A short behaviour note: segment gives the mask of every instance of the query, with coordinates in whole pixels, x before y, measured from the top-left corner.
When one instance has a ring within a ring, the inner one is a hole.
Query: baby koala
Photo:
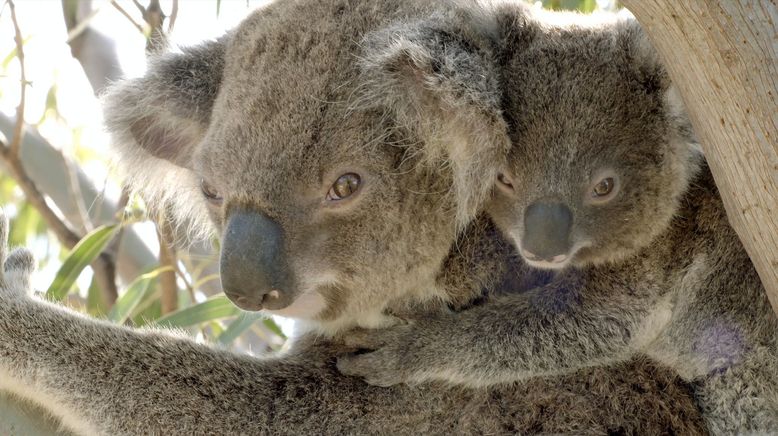
[[[410,325],[352,335],[353,345],[376,351],[341,357],[339,367],[343,372],[364,377],[369,383],[381,385],[439,380],[472,386],[482,386],[574,372],[582,368],[610,364],[643,353],[669,366],[693,384],[698,402],[712,433],[778,432],[778,322],[751,262],[729,223],[713,180],[696,143],[678,97],[647,39],[633,19],[620,17],[593,24],[551,24],[543,17],[524,19],[507,7],[501,9],[499,45],[502,49],[504,111],[513,144],[486,209],[529,265],[557,272],[551,284],[523,293],[508,295],[465,311],[412,321]],[[453,168],[466,168],[465,161]]]

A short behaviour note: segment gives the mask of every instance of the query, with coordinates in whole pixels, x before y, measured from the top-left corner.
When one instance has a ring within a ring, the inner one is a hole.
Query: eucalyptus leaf
[[[265,318],[263,321],[264,326],[274,333],[275,334],[284,339],[286,339],[286,335],[284,334],[280,328],[272,318]]]
[[[242,311],[233,304],[229,299],[221,295],[179,310],[166,315],[158,319],[154,322],[149,324],[164,327],[175,327],[182,328],[189,327],[215,320],[239,315]]]
[[[111,309],[108,315],[108,319],[118,324],[123,324],[131,317],[141,301],[150,293],[156,291],[151,285],[162,272],[173,270],[171,267],[162,267],[138,277],[129,285],[123,295],[119,298]]]
[[[62,301],[68,293],[84,268],[97,258],[111,241],[115,235],[119,227],[118,225],[108,225],[99,227],[88,234],[75,246],[67,256],[46,293],[47,298],[56,301]]]
[[[243,313],[236,317],[222,333],[217,338],[218,342],[224,345],[228,345],[230,344],[245,331],[250,328],[252,324],[265,318],[265,316],[254,313]]]
[[[109,308],[105,301],[95,278],[93,277],[88,289],[86,305],[87,313],[95,317],[103,317],[109,312]]]

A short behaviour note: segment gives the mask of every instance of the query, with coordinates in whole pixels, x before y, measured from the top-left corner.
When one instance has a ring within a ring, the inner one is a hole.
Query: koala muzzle
[[[256,311],[261,309],[280,310],[290,305],[294,300],[295,294],[284,250],[284,232],[279,224],[261,213],[242,210],[236,210],[229,216],[222,241],[220,264],[220,273],[222,286],[226,295],[239,307],[245,310]]]
[[[566,260],[571,248],[571,240],[570,236],[573,220],[572,212],[565,204],[557,203],[534,202],[525,210],[524,227],[524,233],[521,244],[524,255],[531,260],[544,261],[552,263],[561,263]]]

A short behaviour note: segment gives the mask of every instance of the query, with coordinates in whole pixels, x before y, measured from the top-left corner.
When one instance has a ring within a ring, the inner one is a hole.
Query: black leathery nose
[[[257,310],[262,309],[279,310],[292,303],[293,289],[284,252],[284,231],[278,223],[261,213],[251,211],[237,210],[229,216],[222,241],[220,263],[220,276],[225,294],[237,305],[246,310]]]
[[[524,233],[522,243],[522,248],[533,255],[545,260],[552,260],[555,256],[568,254],[571,248],[570,236],[573,220],[572,212],[564,203],[533,202],[525,211],[524,226]]]

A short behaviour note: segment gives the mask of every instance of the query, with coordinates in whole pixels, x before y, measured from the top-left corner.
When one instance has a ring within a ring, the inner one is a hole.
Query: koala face
[[[491,70],[489,46],[469,24],[468,14],[455,11],[430,16],[441,4],[427,1],[368,2],[340,0],[274,3],[252,15],[222,40],[157,60],[145,77],[116,86],[107,97],[106,120],[118,144],[117,150],[134,187],[148,198],[147,202],[165,205],[181,215],[181,221],[209,221],[203,225],[221,236],[220,272],[224,293],[242,309],[266,311],[328,324],[328,331],[356,323],[368,328],[382,324],[381,312],[394,300],[443,298],[434,281],[464,218],[478,209],[473,192],[488,191],[497,163],[485,161],[475,189],[468,175],[457,177],[442,163],[452,144],[463,154],[479,145],[507,150],[507,132],[498,107],[497,77]]]
[[[513,144],[506,166],[496,180],[493,198],[488,205],[488,211],[500,228],[514,239],[523,257],[530,265],[547,269],[560,269],[570,265],[580,266],[615,261],[635,253],[666,227],[695,167],[688,126],[680,112],[666,75],[635,22],[615,22],[592,28],[529,28],[505,43],[512,55],[504,70],[503,85],[506,90],[506,114]]]
[[[356,300],[351,293],[359,293],[363,305],[380,307],[382,302],[370,298],[371,292],[383,301],[386,284],[399,293],[409,291],[414,283],[427,283],[435,278],[435,259],[445,255],[453,230],[449,204],[428,194],[445,189],[437,179],[414,167],[401,146],[389,146],[379,114],[367,113],[347,114],[344,106],[326,102],[332,97],[323,95],[308,102],[310,110],[302,114],[300,105],[282,105],[263,123],[264,129],[252,129],[243,118],[221,118],[223,104],[250,115],[253,104],[267,105],[269,101],[219,99],[216,104],[214,121],[194,159],[194,171],[203,180],[202,193],[218,232],[223,235],[221,250],[221,280],[226,293],[239,306],[247,310],[267,309],[283,315],[330,320],[339,316]],[[307,100],[311,95],[293,95],[292,99]],[[233,84],[228,84],[223,95],[230,95]],[[248,91],[255,97],[261,95],[260,89]],[[412,220],[405,219],[409,210],[415,212]],[[235,92],[245,92],[246,88],[238,87]]]

